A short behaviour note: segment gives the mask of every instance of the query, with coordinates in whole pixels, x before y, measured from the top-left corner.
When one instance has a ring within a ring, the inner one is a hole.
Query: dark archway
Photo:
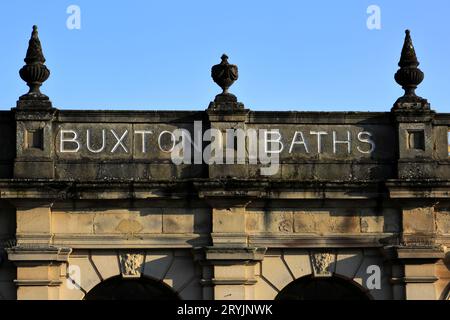
[[[363,289],[351,281],[336,276],[330,277],[314,277],[310,275],[297,279],[289,284],[279,292],[275,299],[278,300],[371,300]]]
[[[87,293],[84,299],[87,300],[178,300],[179,298],[176,292],[166,285],[164,283],[143,277],[136,279],[125,279],[120,276],[116,276],[100,283]]]

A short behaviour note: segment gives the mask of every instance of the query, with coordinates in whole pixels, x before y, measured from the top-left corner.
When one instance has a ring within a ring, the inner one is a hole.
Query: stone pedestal
[[[55,118],[57,110],[51,107],[51,102],[47,100],[42,101],[38,100],[19,100],[17,103],[17,108],[13,109],[16,121],[16,157],[14,163],[14,178],[40,178],[51,179],[55,177],[54,172],[54,141],[52,141],[53,135],[53,122]]]
[[[216,101],[212,102],[207,110],[208,117],[211,129],[216,129],[220,131],[222,135],[223,151],[223,159],[222,164],[212,164],[208,166],[209,174],[209,178],[222,178],[231,177],[235,178],[246,177],[249,175],[248,154],[248,138],[246,135],[246,121],[248,116],[249,110],[244,108],[243,104],[236,101],[222,101],[216,97]],[[226,159],[228,154],[231,161]],[[233,147],[226,148],[231,145]]]
[[[434,146],[432,127],[432,123],[435,114],[434,111],[393,111],[394,120],[397,124],[398,144],[398,152],[397,173],[399,179],[413,179],[436,178],[436,163],[433,158]]]

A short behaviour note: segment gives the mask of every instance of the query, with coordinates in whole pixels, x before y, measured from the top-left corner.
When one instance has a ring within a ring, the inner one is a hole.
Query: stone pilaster
[[[51,246],[39,245],[19,245],[12,248],[7,249],[9,260],[14,262],[17,267],[17,278],[15,281],[17,288],[17,300],[56,300],[60,299],[60,287],[65,279],[66,265],[71,248],[59,248]]]
[[[444,251],[439,246],[425,245],[417,246],[396,246],[385,248],[388,258],[392,261],[393,267],[392,277],[391,281],[393,285],[394,295],[394,299],[419,300],[437,300],[436,291],[434,283],[438,280],[436,273],[436,262],[440,259],[444,258]]]
[[[195,258],[203,267],[203,278],[201,282],[204,289],[203,293],[205,298],[209,297],[216,300],[238,300],[242,299],[249,300],[255,299],[256,269],[256,263],[263,259],[266,248],[249,246],[246,225],[246,207],[258,193],[245,191],[230,187],[227,191],[212,185],[205,185],[199,192],[199,197],[210,205],[212,217],[212,246],[194,249]]]
[[[198,248],[194,250],[196,259],[203,265],[211,267],[209,274],[204,273],[201,282],[204,287],[212,288],[214,300],[251,300],[255,299],[255,285],[257,280],[255,274],[255,264],[263,259],[266,248],[246,248],[230,247],[226,248],[210,247]]]

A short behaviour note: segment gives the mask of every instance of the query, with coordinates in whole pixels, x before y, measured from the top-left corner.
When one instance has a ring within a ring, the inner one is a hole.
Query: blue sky
[[[230,62],[239,65],[239,79],[230,90],[249,108],[256,110],[349,111],[388,111],[403,91],[393,79],[397,66],[406,28],[410,28],[416,51],[426,78],[416,92],[430,101],[432,108],[439,112],[450,112],[450,0],[425,0],[347,0],[343,1],[321,0],[299,1],[231,0],[227,1],[207,0],[166,0],[162,1],[140,0],[71,0],[19,0],[0,2],[0,37],[2,44],[0,64],[0,109],[6,110],[14,106],[18,97],[28,90],[17,73],[22,66],[32,25],[38,25],[44,52],[52,76],[41,88],[59,109],[172,109],[203,110],[220,90],[210,79],[210,67],[220,62],[221,53],[228,53]],[[81,29],[69,30],[65,23],[69,16],[66,12],[68,5],[77,5],[81,10]],[[378,5],[381,11],[381,30],[368,30],[366,23],[369,16],[366,11],[369,5]]]

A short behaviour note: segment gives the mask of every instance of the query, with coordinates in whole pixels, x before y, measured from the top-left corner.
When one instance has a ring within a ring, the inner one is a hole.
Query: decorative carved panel
[[[311,261],[313,269],[314,275],[314,276],[319,277],[327,277],[332,276],[334,266],[331,265],[334,264],[335,260],[335,254],[331,252],[319,251],[315,252],[311,252]]]
[[[122,276],[125,278],[139,278],[142,272],[144,261],[144,253],[121,253],[119,256]]]

